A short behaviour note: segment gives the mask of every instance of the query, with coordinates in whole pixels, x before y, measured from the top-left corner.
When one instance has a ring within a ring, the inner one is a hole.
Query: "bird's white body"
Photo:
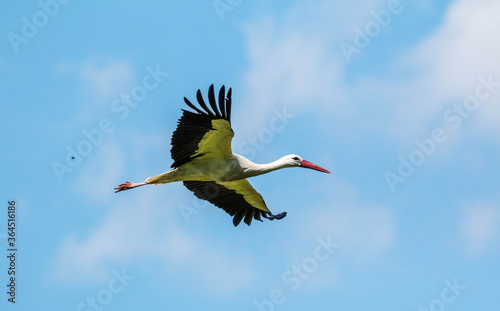
[[[299,161],[293,160],[294,157],[303,160],[295,155],[288,155],[268,164],[257,164],[240,155],[233,153],[233,158],[228,160],[220,158],[209,158],[203,157],[197,158],[179,167],[167,172],[147,179],[144,183],[157,185],[171,182],[184,181],[216,181],[224,182],[240,180],[268,173],[272,171],[287,167],[299,166]]]

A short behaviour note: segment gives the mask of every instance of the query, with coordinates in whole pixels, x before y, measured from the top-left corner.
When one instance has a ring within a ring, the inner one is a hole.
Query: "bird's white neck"
[[[246,158],[239,156],[244,159],[239,161],[242,168],[244,169],[246,177],[258,176],[264,174],[280,169],[290,166],[284,161],[284,158],[281,158],[273,162],[266,164],[258,164],[251,161]]]
[[[264,172],[262,173],[267,173],[273,171],[287,167],[285,163],[281,160],[283,159],[279,159],[270,163],[264,164],[257,164],[258,170]]]

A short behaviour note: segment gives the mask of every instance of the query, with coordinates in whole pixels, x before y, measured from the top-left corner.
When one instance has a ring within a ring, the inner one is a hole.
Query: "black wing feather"
[[[233,218],[233,222],[234,226],[237,226],[241,221],[245,215],[245,211],[246,210],[243,209],[239,210]]]
[[[254,207],[244,200],[243,196],[213,181],[183,181],[184,185],[190,190],[200,199],[206,200],[227,212],[230,216],[234,216],[233,221],[234,226],[237,226],[243,219],[246,224],[250,226],[252,219],[255,219],[261,221],[261,215],[266,217],[268,213]]]
[[[196,114],[189,111],[183,110],[183,116],[179,119],[177,128],[172,137],[171,142],[171,155],[174,163],[170,166],[174,168],[186,163],[203,154],[194,155],[198,149],[198,145],[207,132],[212,129],[212,118],[206,114]]]
[[[189,101],[187,98],[184,98],[185,103],[197,113],[183,110],[183,114],[178,121],[177,129],[174,132],[171,141],[171,155],[174,163],[170,166],[174,168],[189,162],[202,154],[195,155],[198,149],[199,143],[208,131],[213,130],[212,125],[212,120],[217,119],[224,119],[230,122],[230,114],[224,113],[221,115],[217,110],[215,114],[208,108],[204,100],[199,89],[196,94],[198,103],[202,110]],[[212,108],[216,106],[213,85],[210,87],[212,91],[209,90],[209,96]],[[219,103],[219,107],[221,107],[221,111],[228,111],[227,102],[226,98],[226,106]],[[224,85],[220,90],[224,91]],[[227,94],[230,98],[230,93]],[[220,100],[220,91],[219,98]]]
[[[223,118],[225,118],[227,117],[224,104],[225,94],[225,88],[226,87],[222,86],[219,92],[218,100],[219,104],[219,108],[221,112]]]
[[[197,112],[201,114],[207,114],[201,110],[194,105],[185,97],[184,96],[184,100],[187,105],[191,108]]]
[[[215,114],[217,118],[222,118],[221,114],[219,113],[215,99],[215,95],[214,88],[213,84],[212,84],[209,89],[209,103]]]
[[[196,96],[197,96],[197,100],[201,107],[211,116],[215,118],[215,114],[209,109],[208,109],[207,105],[206,105],[200,90],[198,90]]]
[[[247,209],[245,215],[244,221],[247,225],[251,226],[250,225],[254,216],[254,210],[252,209]]]
[[[231,87],[228,91],[226,99],[226,118],[230,123],[231,115],[231,97],[232,91]]]

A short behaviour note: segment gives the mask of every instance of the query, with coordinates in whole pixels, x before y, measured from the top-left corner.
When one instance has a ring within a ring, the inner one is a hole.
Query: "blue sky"
[[[124,1],[88,2],[44,0],[0,4],[0,94],[3,102],[0,116],[2,159],[0,237],[1,310],[411,310],[493,310],[499,305],[497,272],[500,260],[500,139],[500,71],[499,2],[495,0],[415,1],[292,1],[277,3],[266,1]],[[230,216],[206,202],[198,200],[181,183],[145,187],[115,195],[112,188],[127,180],[139,182],[170,169],[169,141],[184,104],[183,96],[193,99],[198,88],[206,95],[209,85],[233,87],[233,151],[265,164],[291,152],[332,171],[331,175],[300,169],[287,169],[250,180],[274,213],[289,212],[284,220],[233,227]],[[15,200],[17,211],[16,305],[8,302],[7,211],[9,200]]]

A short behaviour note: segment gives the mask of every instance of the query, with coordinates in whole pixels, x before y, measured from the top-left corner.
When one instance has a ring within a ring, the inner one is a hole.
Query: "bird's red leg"
[[[141,186],[146,185],[146,183],[145,182],[139,183],[135,183],[127,181],[127,182],[121,184],[117,187],[113,188],[115,189],[115,193],[122,191],[132,189]]]

